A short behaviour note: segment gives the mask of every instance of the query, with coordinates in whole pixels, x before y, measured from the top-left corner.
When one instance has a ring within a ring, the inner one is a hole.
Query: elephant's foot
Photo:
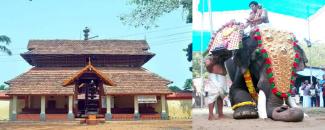
[[[234,110],[234,114],[233,115],[234,119],[251,119],[258,118],[258,114],[257,110],[255,106],[245,105],[247,106],[242,106],[237,108]]]

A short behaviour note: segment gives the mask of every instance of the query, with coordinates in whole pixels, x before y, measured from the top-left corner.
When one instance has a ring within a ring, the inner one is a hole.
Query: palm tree
[[[9,54],[7,55],[12,55],[12,52],[6,47],[7,44],[8,46],[11,42],[10,38],[4,35],[0,35],[0,43],[3,42],[6,44],[6,45],[0,45],[0,51]]]

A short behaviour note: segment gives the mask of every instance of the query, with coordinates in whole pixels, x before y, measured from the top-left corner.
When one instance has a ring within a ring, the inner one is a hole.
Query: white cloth
[[[275,27],[271,27],[273,26],[269,23],[262,23],[258,25],[255,25],[259,28],[273,28]],[[253,30],[254,32],[253,27],[249,27],[251,26],[248,27],[244,29],[244,33],[248,35],[249,35]]]
[[[296,94],[294,98],[296,104],[299,104],[300,96]]]
[[[302,96],[303,96],[303,92],[302,87],[301,85],[299,88],[299,95]]]
[[[303,107],[306,108],[311,107],[311,97],[309,96],[303,96]]]
[[[196,96],[199,96],[204,95],[204,93],[203,95],[204,91],[202,91],[203,87],[203,78],[194,78],[193,81],[193,87],[195,88],[195,92]]]
[[[210,104],[216,101],[218,97],[221,97],[223,99],[227,94],[226,89],[227,91],[226,84],[226,77],[221,75],[210,73],[207,80],[206,81],[205,85],[205,89],[208,95],[207,96],[207,103]]]

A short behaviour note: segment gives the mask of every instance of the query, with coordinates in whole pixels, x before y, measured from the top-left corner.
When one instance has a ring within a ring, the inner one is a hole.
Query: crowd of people
[[[291,94],[294,98],[296,102],[302,104],[303,107],[325,107],[325,99],[324,101],[325,93],[325,73],[322,80],[317,80],[317,82],[313,84],[310,84],[308,80],[306,80],[300,84],[298,91],[294,86],[294,89],[292,90],[292,94]]]

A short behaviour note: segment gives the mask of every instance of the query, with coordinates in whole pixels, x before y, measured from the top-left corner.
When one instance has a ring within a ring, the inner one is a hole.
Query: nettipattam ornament
[[[258,47],[257,52],[263,55],[265,61],[267,77],[269,81],[272,91],[272,93],[284,99],[290,96],[292,87],[294,86],[296,73],[296,69],[298,66],[300,60],[299,53],[297,53],[297,41],[295,37],[292,33],[278,30],[271,28],[260,28],[255,30],[255,34],[254,38],[258,41]]]

